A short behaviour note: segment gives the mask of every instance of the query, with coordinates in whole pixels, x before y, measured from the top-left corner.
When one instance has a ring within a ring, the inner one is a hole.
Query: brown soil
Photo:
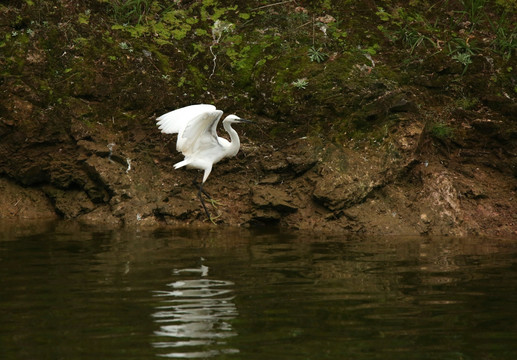
[[[96,66],[97,72],[73,81],[67,75],[51,81],[46,79],[50,66],[69,55],[51,55],[36,40],[23,55],[23,69],[14,75],[4,72],[0,84],[0,219],[32,219],[55,218],[74,219],[88,224],[156,226],[212,225],[206,218],[197,196],[197,188],[191,183],[201,175],[195,170],[174,170],[172,165],[183,158],[175,150],[175,136],[160,134],[154,123],[157,115],[189,103],[214,102],[221,108],[253,120],[255,124],[235,126],[243,143],[238,156],[215,165],[204,188],[221,204],[216,209],[208,205],[219,226],[266,226],[373,234],[400,234],[517,236],[517,106],[513,96],[495,95],[487,85],[478,92],[471,90],[486,83],[492,72],[481,70],[465,76],[450,63],[437,69],[435,63],[426,65],[406,83],[393,86],[373,69],[349,70],[359,79],[362,93],[358,97],[356,85],[328,88],[337,96],[332,98],[315,90],[311,96],[293,96],[278,101],[293,101],[287,106],[267,100],[275,94],[272,78],[257,86],[260,91],[272,91],[240,108],[241,97],[236,103],[213,90],[189,101],[155,88],[161,77],[154,64],[143,59],[129,60],[120,71],[100,58]],[[352,137],[339,138],[336,134],[345,130],[324,127],[336,119],[346,117],[344,110],[351,103],[358,107],[350,118],[360,118],[375,130]],[[461,94],[444,90],[459,79],[478,101],[474,107],[457,105]],[[339,58],[329,60],[325,72],[318,73],[309,81],[335,79]],[[429,119],[440,119],[455,135],[431,133]],[[325,119],[318,136],[313,130],[307,131],[305,122],[317,117]],[[42,90],[47,81],[66,95],[59,98]],[[20,11],[3,7],[3,15],[14,19]],[[4,22],[1,27],[11,32],[14,25]],[[83,26],[79,29],[85,37],[88,29]],[[273,127],[280,129],[274,136],[270,131]],[[11,60],[6,57],[1,59],[5,66]]]
[[[409,120],[393,131],[390,147],[365,145],[361,142],[350,143],[345,147],[330,145],[318,149],[307,139],[286,139],[286,145],[263,143],[247,136],[244,126],[239,127],[242,140],[241,152],[236,157],[217,164],[204,188],[221,204],[216,209],[209,207],[219,225],[242,226],[268,226],[375,234],[491,235],[496,236],[517,235],[516,179],[512,171],[516,159],[490,135],[481,137],[475,127],[465,125],[472,136],[470,147],[451,144],[446,152],[436,150],[435,146],[422,138],[422,123]],[[132,137],[142,140],[145,149],[139,150],[124,141],[125,134],[108,132],[99,124],[89,130],[90,140],[71,140],[67,150],[61,146],[30,157],[10,153],[2,158],[10,159],[12,175],[1,179],[2,199],[0,218],[36,219],[57,216],[92,224],[156,226],[161,225],[212,225],[207,220],[197,197],[197,188],[191,183],[202,175],[194,170],[173,170],[172,165],[183,158],[174,149],[175,136],[161,134],[154,128],[133,132]],[[4,142],[3,151],[10,148]],[[111,156],[108,146],[113,143]],[[254,118],[259,125],[262,119]]]

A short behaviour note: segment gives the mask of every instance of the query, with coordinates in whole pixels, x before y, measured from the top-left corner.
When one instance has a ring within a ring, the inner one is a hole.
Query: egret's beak
[[[239,120],[237,121],[244,123],[252,123],[253,121],[247,119],[239,118]]]

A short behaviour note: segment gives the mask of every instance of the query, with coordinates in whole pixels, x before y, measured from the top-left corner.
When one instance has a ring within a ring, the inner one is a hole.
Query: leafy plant
[[[471,54],[467,52],[461,52],[454,54],[451,58],[461,63],[464,67],[464,69],[462,73],[463,74],[465,73],[468,67],[468,65],[472,63]]]
[[[479,49],[475,44],[475,42],[470,42],[467,40],[460,38],[455,38],[448,44],[449,50],[449,55],[453,59],[461,63],[464,67],[462,75],[467,71],[468,65],[472,63],[471,57],[476,54]]]
[[[120,48],[124,50],[130,50],[131,48],[129,44],[125,42],[120,42],[119,45]]]
[[[307,79],[305,78],[300,78],[302,79],[297,79],[297,80],[292,82],[292,84],[295,88],[300,89],[306,89],[309,83]]]
[[[325,61],[329,56],[329,55],[323,52],[322,53],[322,48],[316,49],[315,47],[311,47],[308,52],[308,55],[311,61],[314,62],[321,63]]]

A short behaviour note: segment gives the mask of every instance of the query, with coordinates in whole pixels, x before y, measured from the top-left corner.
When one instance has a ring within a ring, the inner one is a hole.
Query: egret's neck
[[[223,122],[223,126],[230,136],[231,142],[229,148],[227,149],[229,156],[235,156],[239,150],[240,146],[240,140],[238,135],[236,131],[231,127],[231,123],[229,122]]]

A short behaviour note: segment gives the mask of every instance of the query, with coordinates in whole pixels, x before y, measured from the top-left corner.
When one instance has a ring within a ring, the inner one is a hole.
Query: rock
[[[373,188],[374,183],[363,183],[360,179],[355,180],[349,176],[341,176],[343,177],[332,178],[328,177],[322,178],[316,183],[313,194],[313,199],[331,211],[335,211],[343,209],[360,202],[368,195]]]
[[[130,182],[125,171],[126,171],[120,164],[112,162],[109,159],[103,158],[93,155],[86,160],[85,165],[86,170],[91,179],[100,183],[104,189],[106,189],[111,196],[116,195],[123,195],[130,186]]]
[[[179,202],[170,201],[172,202],[162,203],[156,206],[153,211],[155,215],[159,218],[166,220],[170,218],[177,219],[186,219],[193,213],[199,210],[199,205],[192,202],[187,202],[183,201]]]
[[[280,150],[276,150],[262,158],[261,163],[263,170],[267,172],[284,173],[290,173],[299,176],[316,165],[318,160],[316,154],[316,152],[307,139],[297,139],[290,142],[286,147]]]
[[[41,163],[35,162],[29,162],[24,168],[20,168],[19,172],[16,177],[21,183],[28,186],[38,184],[45,183],[49,181],[49,174],[47,169]]]
[[[389,92],[383,94],[364,106],[364,108],[360,110],[360,114],[368,121],[376,121],[384,119],[389,113],[410,112],[416,112],[418,109],[413,99],[414,95],[409,92],[406,93],[400,90],[387,91]]]
[[[286,155],[283,153],[278,151],[274,151],[274,152],[263,157],[261,161],[261,165],[264,171],[269,172],[276,172],[278,173],[287,171],[289,167],[289,164],[286,159]]]
[[[314,189],[312,195],[313,200],[322,205],[332,212],[347,208],[362,201],[372,190],[386,179],[388,175],[381,173],[378,161],[374,158],[368,158],[364,156],[357,156],[348,151],[348,158],[344,159],[337,157],[345,154],[339,154],[334,150],[331,158],[319,167],[318,176],[315,180]]]
[[[67,189],[72,187],[76,187],[83,188],[87,182],[88,179],[86,175],[76,164],[69,161],[64,161],[56,159],[50,163],[50,183],[56,187],[63,189]]]
[[[63,217],[67,219],[73,219],[82,214],[87,213],[95,209],[95,206],[86,194],[85,192],[78,190],[68,190],[66,191],[49,186],[45,186],[44,190],[51,200],[54,205],[55,210]]]
[[[281,177],[277,174],[270,174],[266,176],[259,181],[259,184],[264,185],[271,185],[276,184],[281,182]]]
[[[77,146],[85,150],[88,155],[92,155],[93,154],[102,157],[108,157],[112,152],[112,150],[110,150],[110,144],[100,144],[92,141],[84,140],[80,140],[77,142]]]
[[[103,225],[114,226],[116,227],[121,225],[121,220],[113,215],[110,207],[105,205],[106,206],[99,206],[94,210],[85,214],[81,215],[76,219],[82,223],[90,225],[98,226],[101,224]]]
[[[284,151],[286,154],[286,159],[290,167],[297,177],[299,176],[315,166],[318,162],[317,153],[315,149],[307,139],[303,138],[292,141]]]
[[[84,186],[84,189],[87,194],[92,201],[92,202],[97,203],[106,203],[110,201],[110,195],[107,190],[103,185],[93,181],[94,180],[88,179],[87,178],[87,182]]]
[[[254,211],[253,212],[251,218],[248,222],[253,225],[253,224],[257,225],[258,224],[275,224],[279,222],[282,217],[279,212],[276,211],[271,209],[258,209]]]
[[[270,186],[256,186],[253,190],[252,201],[255,205],[262,209],[274,210],[282,214],[286,214],[296,212],[299,208],[292,203],[292,199],[290,195],[284,191],[278,188]]]
[[[415,103],[407,96],[403,96],[405,95],[401,94],[397,97],[393,98],[390,104],[389,105],[389,109],[387,109],[391,112],[415,112],[417,111],[417,107]]]
[[[487,119],[488,118],[479,119],[479,118],[472,121],[471,124],[473,127],[485,133],[491,133],[502,130],[501,129],[502,124],[503,126],[503,121],[499,120]]]
[[[513,120],[517,120],[517,103],[505,97],[491,94],[486,94],[482,100],[484,104],[493,109],[502,113],[502,114],[507,116]]]
[[[53,206],[44,192],[36,188],[31,188],[23,187],[5,178],[0,178],[0,209],[0,219],[53,219],[57,217],[56,213]]]
[[[431,220],[427,215],[428,214],[423,213],[420,215],[420,219],[423,223],[428,224],[432,221]]]

